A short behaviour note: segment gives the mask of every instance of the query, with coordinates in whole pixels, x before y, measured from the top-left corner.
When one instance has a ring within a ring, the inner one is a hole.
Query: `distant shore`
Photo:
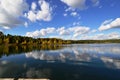
[[[14,36],[9,34],[8,35],[4,35],[1,31],[0,34],[0,45],[55,45],[70,44],[88,44],[103,43],[120,43],[120,39],[115,39],[101,40],[66,40],[55,38],[35,38],[23,36],[19,36],[15,35]]]

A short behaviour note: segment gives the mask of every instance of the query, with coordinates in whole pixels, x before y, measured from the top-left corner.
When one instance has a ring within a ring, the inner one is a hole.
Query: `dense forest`
[[[35,38],[23,36],[18,36],[14,35],[14,36],[9,34],[5,35],[4,34],[3,32],[0,32],[0,45],[40,45],[38,44],[43,45],[48,45],[46,44],[53,45],[68,44],[79,44],[94,43],[120,43],[120,39],[116,39],[104,40],[65,40],[54,38]]]
[[[68,40],[64,40],[55,38],[35,38],[23,36],[18,36],[14,35],[14,36],[9,34],[5,35],[4,36],[3,32],[0,32],[0,44],[4,44],[8,45],[6,44],[13,45],[23,45],[36,44],[34,45],[38,44],[36,45],[41,44],[52,44],[50,45],[55,44],[69,44],[72,42]]]

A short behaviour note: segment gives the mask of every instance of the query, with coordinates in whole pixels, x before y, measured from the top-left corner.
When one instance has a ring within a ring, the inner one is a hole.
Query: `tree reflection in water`
[[[38,45],[40,46],[36,45],[32,46],[34,45],[22,45],[20,46],[0,46],[0,57],[4,56],[5,54],[7,56],[15,54],[19,54],[27,52],[30,52],[34,50],[55,50],[63,48],[63,46],[59,45],[60,46],[56,45]]]

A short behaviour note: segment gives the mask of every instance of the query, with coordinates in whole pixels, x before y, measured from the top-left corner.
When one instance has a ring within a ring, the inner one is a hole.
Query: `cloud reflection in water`
[[[94,64],[94,66],[99,63],[100,64],[99,66],[103,65],[103,63],[106,67],[111,68],[113,68],[120,69],[120,45],[108,44],[98,44],[100,45],[94,44],[95,45],[91,44],[93,45],[89,44],[83,44],[79,45],[72,45],[68,46],[63,49],[59,50],[53,50],[55,51],[50,50],[42,51],[43,50],[39,51],[35,51],[29,52],[25,54],[27,58],[31,58],[29,57],[36,59],[45,60],[49,62],[53,62],[57,61],[62,62],[66,62],[67,64],[67,62],[71,63],[75,62],[76,63],[77,61],[77,64],[82,63],[84,62],[88,64],[91,63],[89,64]]]

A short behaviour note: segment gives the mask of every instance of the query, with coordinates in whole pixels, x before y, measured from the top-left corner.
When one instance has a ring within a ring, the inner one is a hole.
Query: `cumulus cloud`
[[[70,29],[68,30],[74,33],[73,36],[73,38],[75,38],[83,34],[85,34],[89,32],[90,30],[90,28],[88,27],[81,26],[78,26],[74,27],[68,28]]]
[[[45,29],[37,30],[32,32],[28,32],[27,31],[26,36],[31,37],[37,38],[38,37],[42,37],[54,32],[55,30],[55,28],[47,28]]]
[[[60,1],[64,3],[68,6],[70,7],[65,10],[66,11],[75,11],[75,9],[83,10],[89,8],[87,7],[91,7],[87,5],[87,1],[89,0],[62,0]],[[101,3],[100,2],[99,0],[90,0],[90,2],[91,2],[93,6],[97,6]]]
[[[24,22],[24,21],[19,18],[22,17],[23,17],[24,10],[25,11],[29,10],[28,9],[28,4],[24,1],[26,0],[0,0],[0,26],[6,29],[8,29],[22,24],[23,26]]]
[[[29,11],[26,15],[29,20],[33,22],[37,21],[36,20],[36,15],[33,11]]]
[[[75,8],[70,7],[66,9],[65,8],[65,12],[71,11],[75,11]]]
[[[44,37],[49,35],[50,36],[59,36],[60,37],[65,36],[69,37],[67,36],[72,36],[72,38],[75,38],[81,35],[86,34],[90,31],[90,28],[89,27],[79,26],[73,26],[75,27],[64,28],[66,27],[54,28],[53,27],[44,29],[38,30],[32,32],[28,32],[27,31],[26,36],[33,37]]]
[[[61,0],[62,2],[73,8],[80,8],[78,9],[82,10],[86,8],[86,3],[85,5],[86,0]]]
[[[32,2],[31,7],[31,8],[33,11],[36,10],[37,6],[35,2]]]
[[[34,1],[31,6],[31,10],[26,14],[28,19],[33,22],[38,21],[36,20],[41,21],[41,20],[44,21],[50,21],[52,18],[52,7],[50,7],[50,4],[44,0],[39,0],[38,2],[39,6],[37,6],[37,5]],[[36,10],[36,7],[40,7],[40,9],[38,10]]]
[[[62,28],[58,28],[56,31],[61,35],[70,35],[71,32],[66,29],[64,28],[66,27],[60,27]]]
[[[94,36],[86,35],[81,37],[82,40],[99,40],[112,39],[120,39],[120,34],[116,32],[114,32],[107,34],[101,33],[93,35]]]
[[[115,20],[110,20],[112,19],[104,21],[99,28],[100,31],[107,30],[112,28],[116,28],[120,27],[120,18],[116,18]]]
[[[74,17],[79,15],[78,14],[77,12],[76,12],[72,12],[70,15]]]
[[[27,32],[26,35],[26,36],[31,37],[37,38],[41,37],[45,38],[43,37],[49,36],[51,38],[60,38],[65,39],[80,40],[98,40],[113,39],[120,39],[120,33],[116,32],[112,32],[107,34],[103,33],[92,34],[98,31],[93,29],[92,31],[89,27],[81,26],[72,26],[74,27],[64,28],[66,27],[61,27],[57,28],[51,27],[45,28],[31,32]]]
[[[70,33],[68,31],[64,30],[60,32],[60,35],[70,35]]]
[[[113,32],[107,35],[108,39],[120,39],[120,34],[116,32]]]

